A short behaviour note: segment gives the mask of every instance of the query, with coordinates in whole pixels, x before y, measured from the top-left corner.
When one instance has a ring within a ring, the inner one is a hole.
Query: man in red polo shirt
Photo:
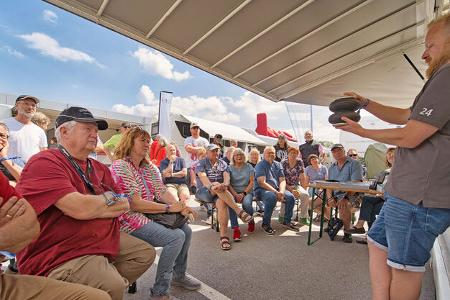
[[[106,300],[111,298],[106,292],[90,287],[78,284],[68,283],[48,278],[37,276],[17,275],[3,274],[0,268],[0,300],[15,299],[35,299],[58,300],[63,299],[72,300]],[[4,175],[0,173],[0,251],[16,252],[22,249],[39,235],[39,227],[34,210],[9,184],[8,180]],[[0,260],[3,258],[0,253]]]
[[[114,182],[108,168],[95,160],[89,159],[88,155],[96,148],[98,130],[107,129],[108,125],[104,120],[94,118],[88,110],[80,107],[70,107],[62,112],[55,121],[56,135],[59,144],[57,148],[41,152],[31,158],[23,170],[17,189],[29,202],[36,211],[41,228],[41,236],[18,254],[18,266],[20,273],[45,276],[56,279],[83,284],[104,290],[114,299],[122,299],[124,290],[130,282],[134,282],[154,262],[155,250],[148,243],[119,231],[119,223],[117,217],[129,210],[129,204],[126,197],[121,198],[114,194]]]

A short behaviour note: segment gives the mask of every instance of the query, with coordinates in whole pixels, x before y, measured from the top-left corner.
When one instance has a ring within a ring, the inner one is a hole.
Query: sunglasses
[[[357,157],[359,155],[355,154],[349,154],[350,157]]]

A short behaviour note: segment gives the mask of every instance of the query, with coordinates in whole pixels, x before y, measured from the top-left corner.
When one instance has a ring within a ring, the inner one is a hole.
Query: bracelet
[[[166,211],[164,212],[169,213],[169,211],[171,207],[171,205],[170,204],[166,204],[165,207],[166,207]]]
[[[0,158],[0,162],[6,161],[7,160],[11,160],[18,159],[21,157],[15,156],[13,157],[4,157]]]
[[[370,102],[370,99],[366,98],[363,98],[362,105],[361,104],[361,109],[366,109]]]

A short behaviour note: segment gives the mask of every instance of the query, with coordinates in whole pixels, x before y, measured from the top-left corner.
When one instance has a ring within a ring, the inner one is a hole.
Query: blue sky
[[[207,73],[102,27],[41,1],[13,0],[2,0],[0,6],[0,92],[14,94],[31,94],[47,100],[81,105],[127,113],[149,116],[157,112],[157,99],[161,90],[174,92],[173,112],[190,114],[197,117],[230,123],[249,128],[256,128],[256,108],[262,108],[269,115],[269,126],[279,129],[290,129],[291,125],[284,104],[272,102]],[[333,139],[336,135],[335,130],[326,124],[326,109],[317,109],[315,119],[321,129],[321,139]]]

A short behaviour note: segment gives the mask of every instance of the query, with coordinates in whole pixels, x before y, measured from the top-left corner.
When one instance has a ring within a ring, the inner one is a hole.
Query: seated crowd
[[[188,290],[197,290],[202,287],[200,282],[186,275],[188,254],[191,242],[192,232],[187,222],[176,228],[165,227],[153,219],[160,213],[178,213],[192,220],[197,213],[188,205],[191,193],[207,210],[208,217],[216,208],[221,250],[230,250],[232,246],[228,233],[228,224],[230,220],[234,243],[242,239],[238,218],[248,225],[247,232],[254,233],[256,212],[262,214],[262,230],[269,235],[273,235],[272,214],[280,201],[279,222],[288,230],[299,231],[300,225],[308,225],[312,195],[307,185],[316,180],[363,181],[363,166],[353,155],[347,156],[342,145],[337,144],[330,148],[335,161],[328,169],[321,164],[324,150],[313,141],[311,131],[305,134],[305,143],[298,148],[289,146],[285,137],[280,135],[275,146],[267,146],[262,154],[255,148],[250,149],[248,158],[235,141],[227,148],[222,145],[222,135],[216,135],[212,143],[200,136],[200,127],[196,122],[190,125],[191,136],[185,139],[184,147],[189,159],[183,159],[176,145],[159,136],[153,141],[147,131],[133,124],[123,123],[119,132],[103,145],[103,151],[113,160],[110,168],[89,156],[98,147],[98,131],[108,129],[106,120],[97,119],[85,108],[71,107],[64,110],[55,120],[55,135],[58,145],[47,150],[47,143],[43,129],[50,122],[42,116],[38,119],[42,128],[31,122],[40,99],[30,96],[19,96],[16,101],[16,115],[0,123],[0,250],[15,253],[19,275],[0,274],[0,299],[32,299],[38,296],[47,299],[122,299],[124,289],[137,280],[154,262],[156,254],[154,247],[162,247],[154,283],[150,293],[152,299],[175,299],[170,293],[170,286],[179,286]],[[330,207],[336,207],[344,223],[344,242],[351,242],[351,233],[364,233],[364,222],[372,223],[383,203],[383,197],[362,197],[361,215],[355,226],[351,225],[352,208],[359,206],[361,197],[349,193],[329,192],[326,196],[327,207],[324,216],[329,216]],[[393,164],[393,147],[387,152],[387,164]],[[298,220],[293,216],[296,205]],[[385,182],[387,170],[381,183]]]

